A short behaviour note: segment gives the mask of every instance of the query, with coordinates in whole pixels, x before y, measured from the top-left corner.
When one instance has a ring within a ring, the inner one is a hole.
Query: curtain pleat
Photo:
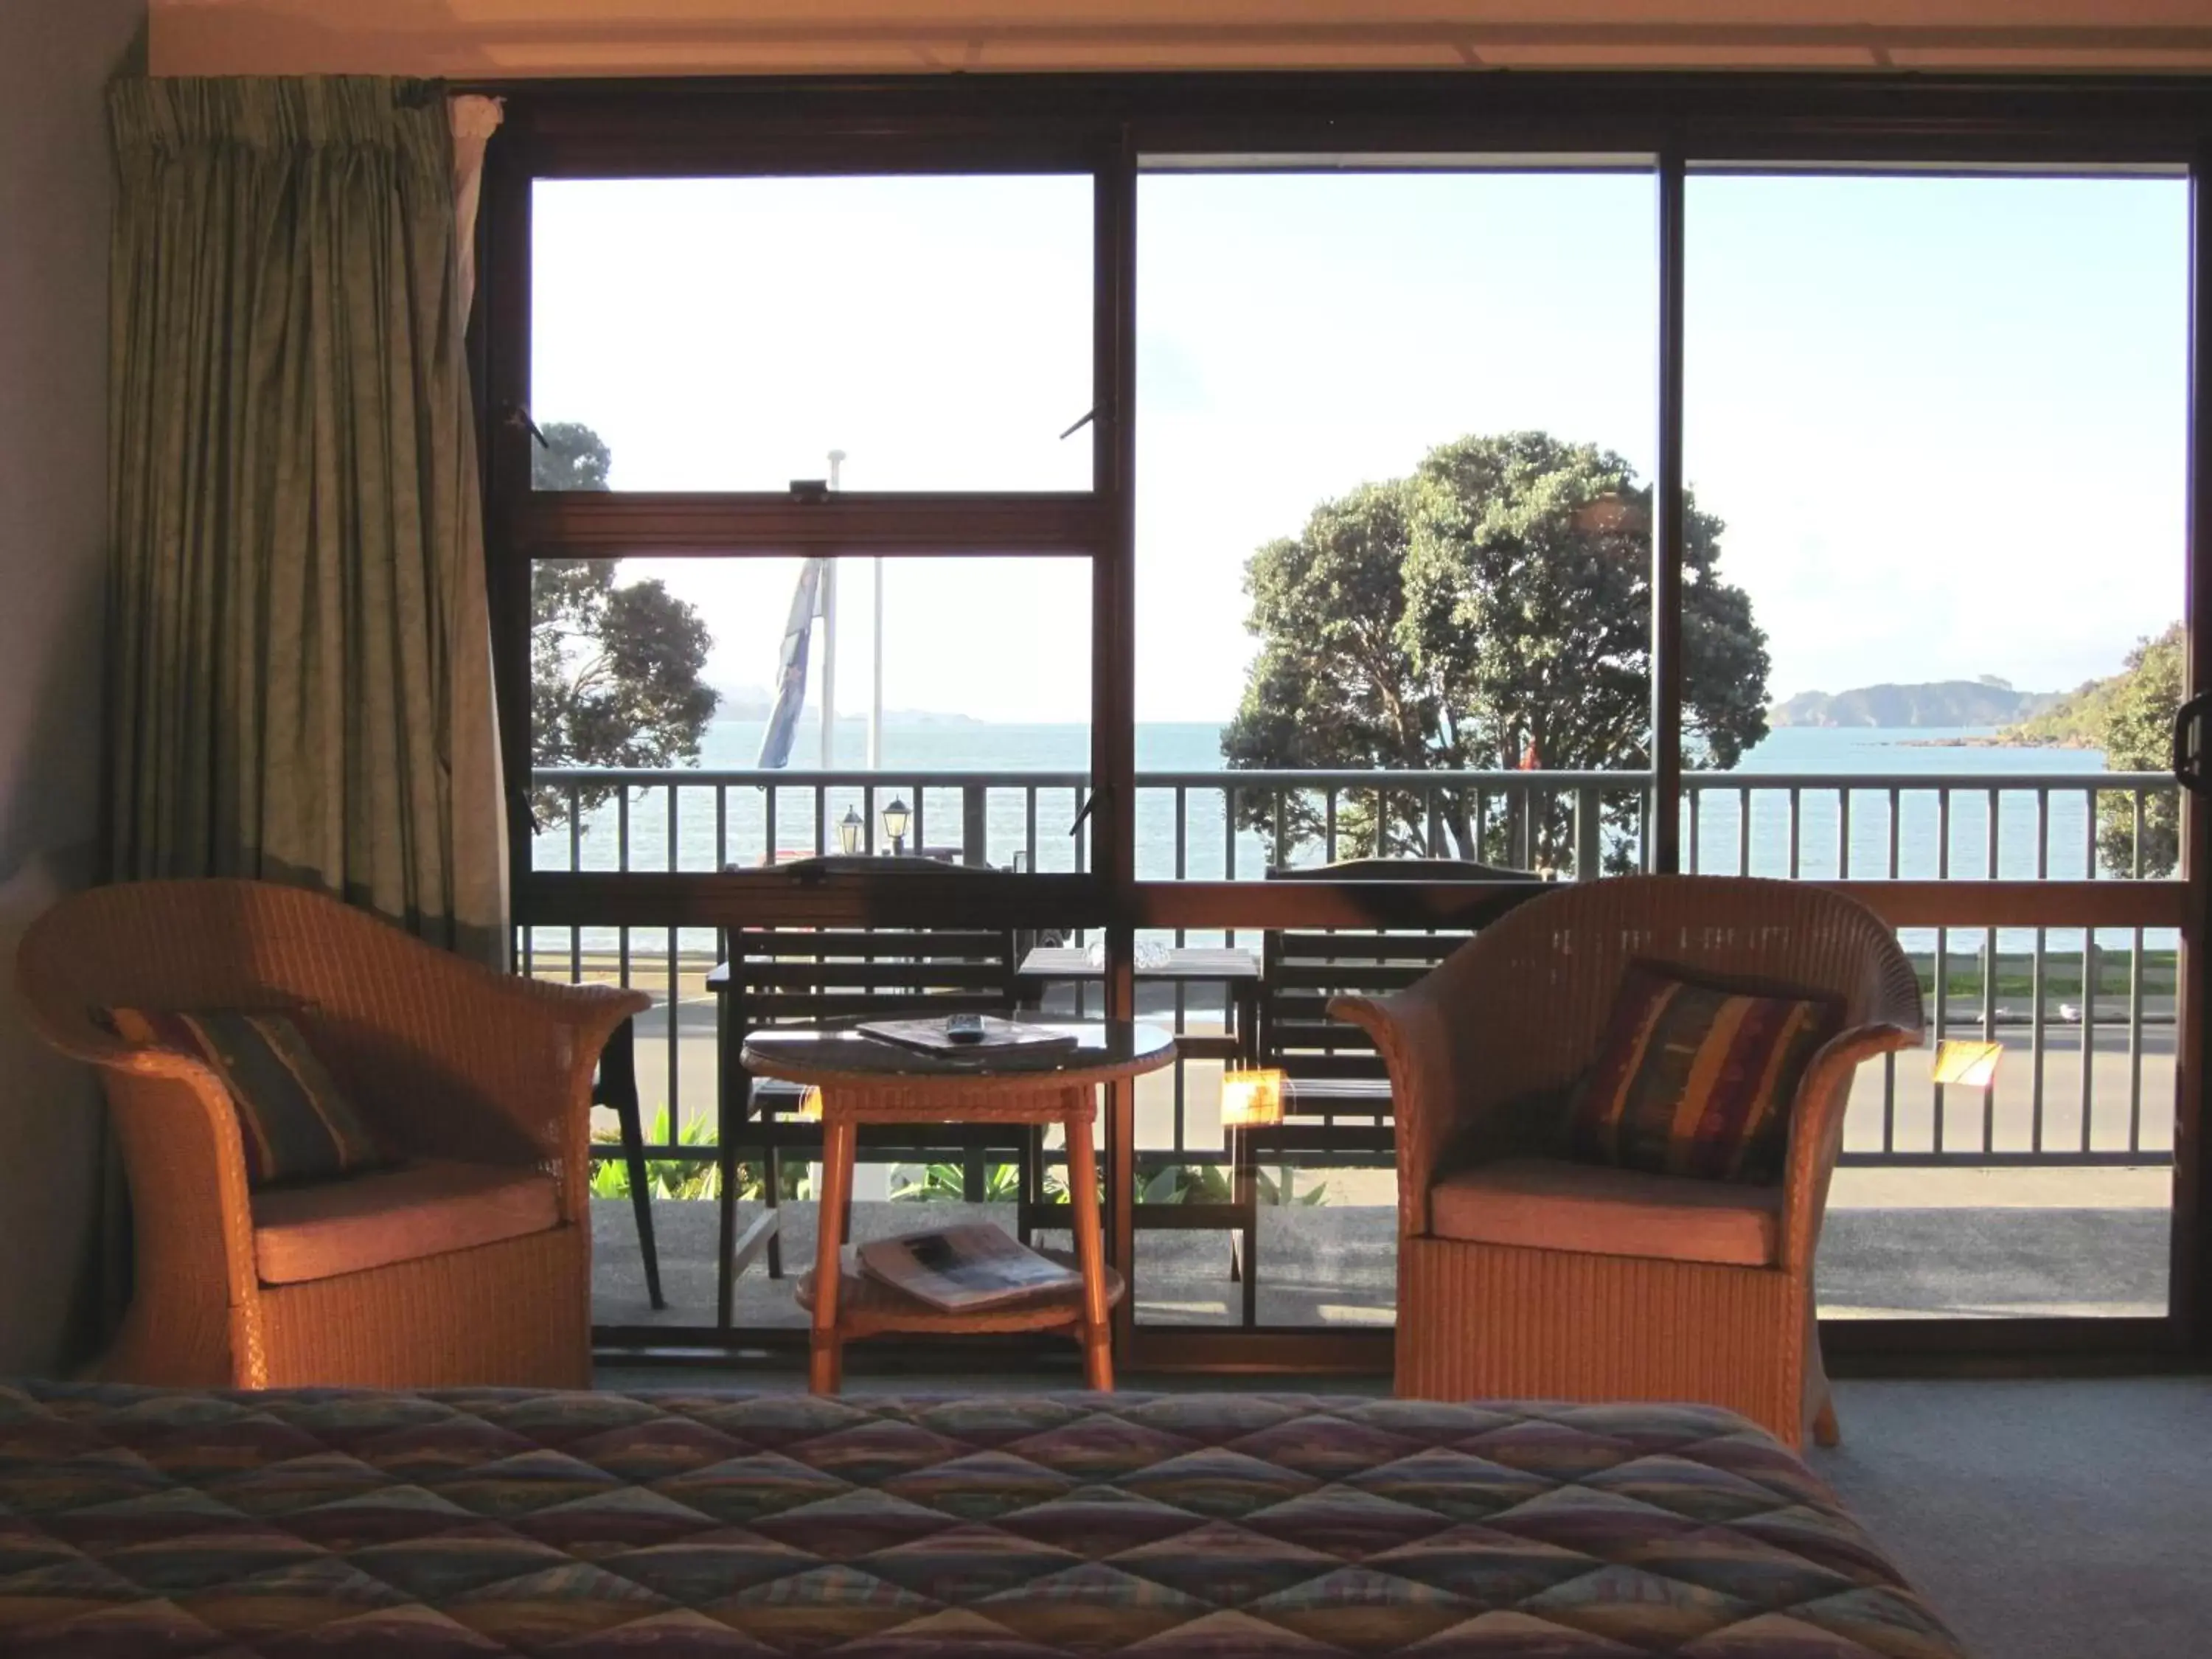
[[[112,265],[110,873],[118,879],[222,873],[297,883],[335,894],[453,949],[495,963],[506,957],[504,843],[476,459],[463,337],[466,306],[454,219],[454,143],[443,93],[423,82],[349,79],[124,81],[110,90],[118,182]]]

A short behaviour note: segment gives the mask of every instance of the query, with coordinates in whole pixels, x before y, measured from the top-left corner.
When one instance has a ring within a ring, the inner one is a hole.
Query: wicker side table
[[[744,1045],[744,1063],[753,1072],[821,1090],[824,1140],[817,1267],[799,1281],[799,1297],[812,1314],[809,1386],[820,1395],[840,1389],[843,1342],[883,1333],[1065,1329],[1083,1345],[1088,1387],[1103,1392],[1113,1387],[1109,1310],[1123,1292],[1121,1279],[1104,1262],[1093,1137],[1097,1085],[1165,1066],[1175,1059],[1174,1037],[1158,1028],[1127,1021],[1039,1023],[1077,1036],[1077,1047],[1040,1054],[1018,1048],[989,1049],[943,1058],[868,1039],[848,1027],[778,1028],[756,1033]],[[849,1214],[857,1130],[862,1123],[989,1122],[1063,1126],[1066,1135],[1076,1261],[1083,1279],[1075,1291],[961,1314],[942,1310],[846,1269],[842,1245]]]

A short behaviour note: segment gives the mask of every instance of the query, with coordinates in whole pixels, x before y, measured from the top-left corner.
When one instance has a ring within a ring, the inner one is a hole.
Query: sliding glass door
[[[1857,1081],[1824,1253],[1823,1304],[1841,1346],[2171,1345],[2197,1310],[2195,981],[2204,835],[2163,773],[2164,720],[2201,669],[2208,563],[2196,247],[2190,165],[2212,131],[2185,97],[1914,83],[1413,76],[1291,82],[1097,79],[518,91],[488,182],[482,336],[501,690],[516,832],[518,946],[532,972],[641,983],[658,1000],[635,1035],[646,1170],[604,1142],[600,1322],[611,1348],[775,1346],[796,1328],[787,1283],[727,1247],[769,1195],[757,1104],[729,1060],[750,1016],[716,975],[757,933],[793,983],[886,977],[871,936],[988,933],[1009,996],[1063,1014],[1138,1013],[1183,1036],[1179,1066],[1116,1095],[1102,1130],[1125,1364],[1383,1367],[1395,1310],[1393,1122],[1379,1067],[1325,1012],[1329,995],[1401,985],[1544,884],[1681,869],[1840,884],[1898,929],[1939,1030]],[[869,1227],[1058,1194],[1051,1152],[1032,1191],[1005,1150],[923,1146],[878,1162]],[[2000,1049],[1992,1089],[1933,1083],[1939,1038]],[[1258,1116],[1227,1074],[1258,1067],[1291,1079],[1288,1107]],[[774,1179],[802,1231],[811,1194],[801,1155]],[[669,1292],[651,1306],[639,1182]],[[934,867],[906,884],[884,854]]]

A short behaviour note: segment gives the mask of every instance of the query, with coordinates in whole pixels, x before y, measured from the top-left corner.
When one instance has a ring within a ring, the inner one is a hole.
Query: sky
[[[2130,643],[2180,615],[2185,488],[2187,188],[2181,179],[1696,175],[1687,186],[1686,470],[1699,507],[1723,519],[1720,574],[1747,589],[1771,642],[1772,694],[1991,674],[2045,690],[2113,671]],[[1244,629],[1243,561],[1336,494],[1411,470],[1429,448],[1467,434],[1534,428],[1618,451],[1648,480],[1656,445],[1656,186],[1648,173],[1146,173],[1139,187],[1138,718],[1218,721],[1233,713],[1255,643]],[[1089,433],[1058,435],[1091,406],[1091,183],[1084,178],[541,181],[534,202],[532,414],[585,422],[609,442],[616,489],[772,489],[838,468],[843,489],[1082,489],[1091,482]],[[1083,721],[1089,708],[1089,572],[1085,560],[979,558],[885,564],[884,702],[993,720]],[[798,561],[629,560],[701,606],[716,641],[708,678],[731,688],[769,684]],[[837,704],[851,714],[869,700],[873,562],[840,571]]]

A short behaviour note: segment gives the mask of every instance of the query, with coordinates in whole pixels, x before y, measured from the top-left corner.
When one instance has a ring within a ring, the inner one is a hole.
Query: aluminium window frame
[[[1933,173],[2188,171],[2192,204],[2186,587],[2191,689],[2212,684],[2212,80],[2206,77],[1375,72],[1024,76],[500,83],[509,118],[488,157],[475,357],[483,414],[489,581],[510,800],[526,799],[528,568],[532,557],[680,552],[871,553],[922,557],[997,550],[1082,554],[1092,559],[1094,860],[1086,877],[1012,877],[988,896],[963,882],[962,915],[1103,924],[1109,945],[1108,1009],[1132,1012],[1136,927],[1310,925],[1378,902],[1374,890],[1138,881],[1133,865],[1135,183],[1145,156],[1656,156],[1660,207],[1659,516],[1655,538],[1653,868],[1680,867],[1680,584],[1685,180],[1692,170],[1912,169]],[[848,496],[802,507],[776,496],[532,495],[526,431],[509,413],[527,408],[528,193],[534,177],[1090,171],[1096,179],[1093,487],[1086,496]],[[1832,1353],[1977,1355],[2021,1364],[2088,1352],[2144,1358],[2212,1352],[2212,1159],[2203,1033],[2212,952],[2204,949],[2212,814],[2185,800],[2184,883],[2108,883],[1845,884],[1899,927],[2002,921],[2179,925],[2185,942],[2170,1310],[2156,1318],[1831,1322]],[[801,894],[768,874],[556,878],[529,872],[526,818],[514,827],[517,920],[540,925],[708,926],[736,921],[919,921],[945,915],[952,896],[904,888]],[[1198,1330],[1138,1326],[1125,1302],[1115,1330],[1122,1364],[1388,1369],[1389,1332]],[[1133,1151],[1109,1144],[1109,1244],[1127,1272]],[[1411,925],[1450,921],[1466,892],[1410,882],[1388,902]]]

